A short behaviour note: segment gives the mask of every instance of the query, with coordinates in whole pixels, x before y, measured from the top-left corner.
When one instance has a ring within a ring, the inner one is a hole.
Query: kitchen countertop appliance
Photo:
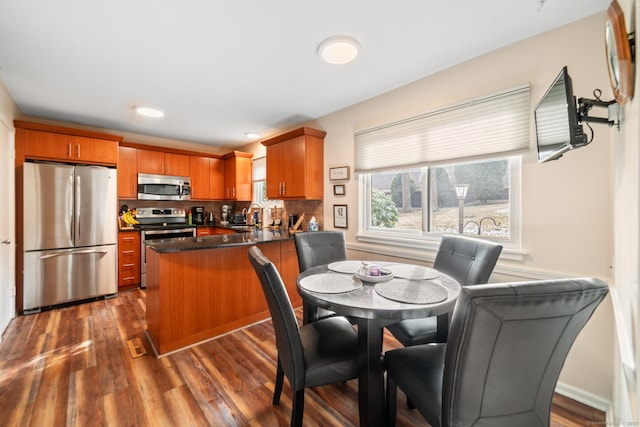
[[[223,205],[222,208],[222,213],[220,225],[227,225],[232,221],[233,215],[233,207],[230,205]]]
[[[187,225],[187,213],[185,209],[179,208],[137,208],[136,219],[140,222],[134,227],[141,231],[141,288],[146,288],[147,284],[146,271],[146,242],[175,238],[195,237],[196,233],[196,229],[195,225]]]
[[[192,207],[192,218],[193,224],[198,225],[204,225],[206,216],[205,213],[205,207],[203,206],[196,206]]]
[[[23,167],[24,197],[23,204],[24,244],[23,309],[25,313],[37,312],[49,306],[117,293],[117,217],[116,170],[112,168],[63,164],[26,162]]]

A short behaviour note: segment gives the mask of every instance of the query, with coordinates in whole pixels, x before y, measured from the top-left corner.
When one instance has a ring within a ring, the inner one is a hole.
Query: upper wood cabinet
[[[190,156],[191,200],[224,200],[224,160],[212,157],[196,156]]]
[[[141,173],[180,176],[190,176],[189,163],[190,163],[189,156],[182,154],[166,153],[161,151],[138,149],[137,154],[138,172]]]
[[[247,201],[252,201],[252,154],[235,151],[224,156],[224,200]]]
[[[118,149],[117,178],[118,180],[118,199],[137,199],[137,150],[131,147],[121,146]]]
[[[209,160],[209,175],[210,189],[209,187],[210,195],[210,199],[215,200],[220,200],[224,199],[225,191],[225,162],[223,159],[211,158]]]
[[[118,149],[118,143],[122,138],[118,136],[41,124],[15,120],[14,124],[16,128],[16,142],[26,158],[44,160],[54,160],[72,163],[85,163],[112,166],[117,165]]]
[[[272,199],[322,200],[324,196],[324,181],[323,177],[324,163],[324,139],[326,132],[306,127],[303,127],[261,142],[267,147],[266,163],[267,169],[267,198]]]
[[[190,183],[191,187],[191,200],[210,200],[210,170],[209,172],[210,162],[208,157],[196,156],[189,156]]]

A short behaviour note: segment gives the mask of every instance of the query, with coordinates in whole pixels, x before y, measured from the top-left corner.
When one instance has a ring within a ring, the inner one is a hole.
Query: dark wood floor
[[[291,407],[291,393],[286,380],[280,406],[271,405],[276,355],[271,321],[264,322],[160,359],[155,358],[145,334],[145,291],[135,290],[120,293],[117,298],[83,304],[16,318],[9,325],[0,348],[0,423],[4,426],[188,426],[288,426]],[[358,424],[357,395],[357,379],[344,384],[316,388],[306,391],[304,421],[305,426],[349,426]],[[604,414],[565,398],[558,397],[552,416],[551,426],[583,426],[594,421],[604,421]],[[398,392],[398,426],[427,425],[417,412],[406,409],[403,393]],[[133,359],[126,341],[139,337],[148,353]],[[385,338],[385,349],[399,347],[398,342],[389,336]]]

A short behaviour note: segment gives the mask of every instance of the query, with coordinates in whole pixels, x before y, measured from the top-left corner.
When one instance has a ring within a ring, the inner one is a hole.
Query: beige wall
[[[613,396],[613,410],[614,418],[623,422],[640,421],[640,375],[637,368],[640,364],[640,340],[638,339],[640,328],[638,308],[640,301],[638,285],[640,273],[638,263],[640,256],[640,238],[638,221],[640,217],[640,103],[636,95],[624,108],[624,119],[620,132],[613,132],[614,165],[613,178],[614,233],[614,283],[610,290],[615,301],[616,339]],[[639,22],[640,14],[637,0],[619,1],[625,13],[627,32],[635,32],[635,22]],[[640,77],[636,67],[635,82]]]
[[[13,121],[16,117],[19,112],[19,110],[10,95],[1,81],[0,82],[0,118],[8,125],[13,126]]]
[[[565,64],[569,67],[576,96],[591,98],[593,89],[600,88],[605,99],[610,99],[610,93],[602,33],[604,13],[563,28],[504,48],[319,119],[307,124],[326,131],[325,148],[325,172],[331,167],[348,165],[353,169],[353,136],[354,132],[416,115],[471,98],[499,91],[528,82],[531,86],[532,108]],[[559,161],[538,165],[533,153],[524,157],[522,172],[522,249],[525,257],[520,261],[501,259],[493,281],[536,279],[563,276],[591,276],[610,279],[612,262],[611,131],[606,125],[594,124],[595,137],[591,145],[567,154]],[[605,410],[611,398],[613,362],[612,316],[611,303],[607,298],[580,335],[569,356],[560,378],[559,391]],[[372,259],[390,258],[375,253],[388,248],[358,242],[358,180],[353,176],[347,184],[346,197],[333,196],[332,184],[325,176],[325,228],[332,228],[332,205],[346,203],[349,208],[349,226],[347,233],[351,257]],[[432,254],[404,250],[404,256],[420,260],[432,260]],[[531,145],[536,146],[532,119]],[[402,254],[403,248],[392,248]]]

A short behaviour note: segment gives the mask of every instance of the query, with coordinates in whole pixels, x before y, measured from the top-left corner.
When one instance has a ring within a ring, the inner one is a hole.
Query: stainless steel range
[[[141,230],[141,288],[146,288],[146,242],[180,237],[192,237],[196,235],[196,229],[194,225],[187,225],[187,214],[184,208],[138,208],[136,218],[140,223],[135,227]]]

